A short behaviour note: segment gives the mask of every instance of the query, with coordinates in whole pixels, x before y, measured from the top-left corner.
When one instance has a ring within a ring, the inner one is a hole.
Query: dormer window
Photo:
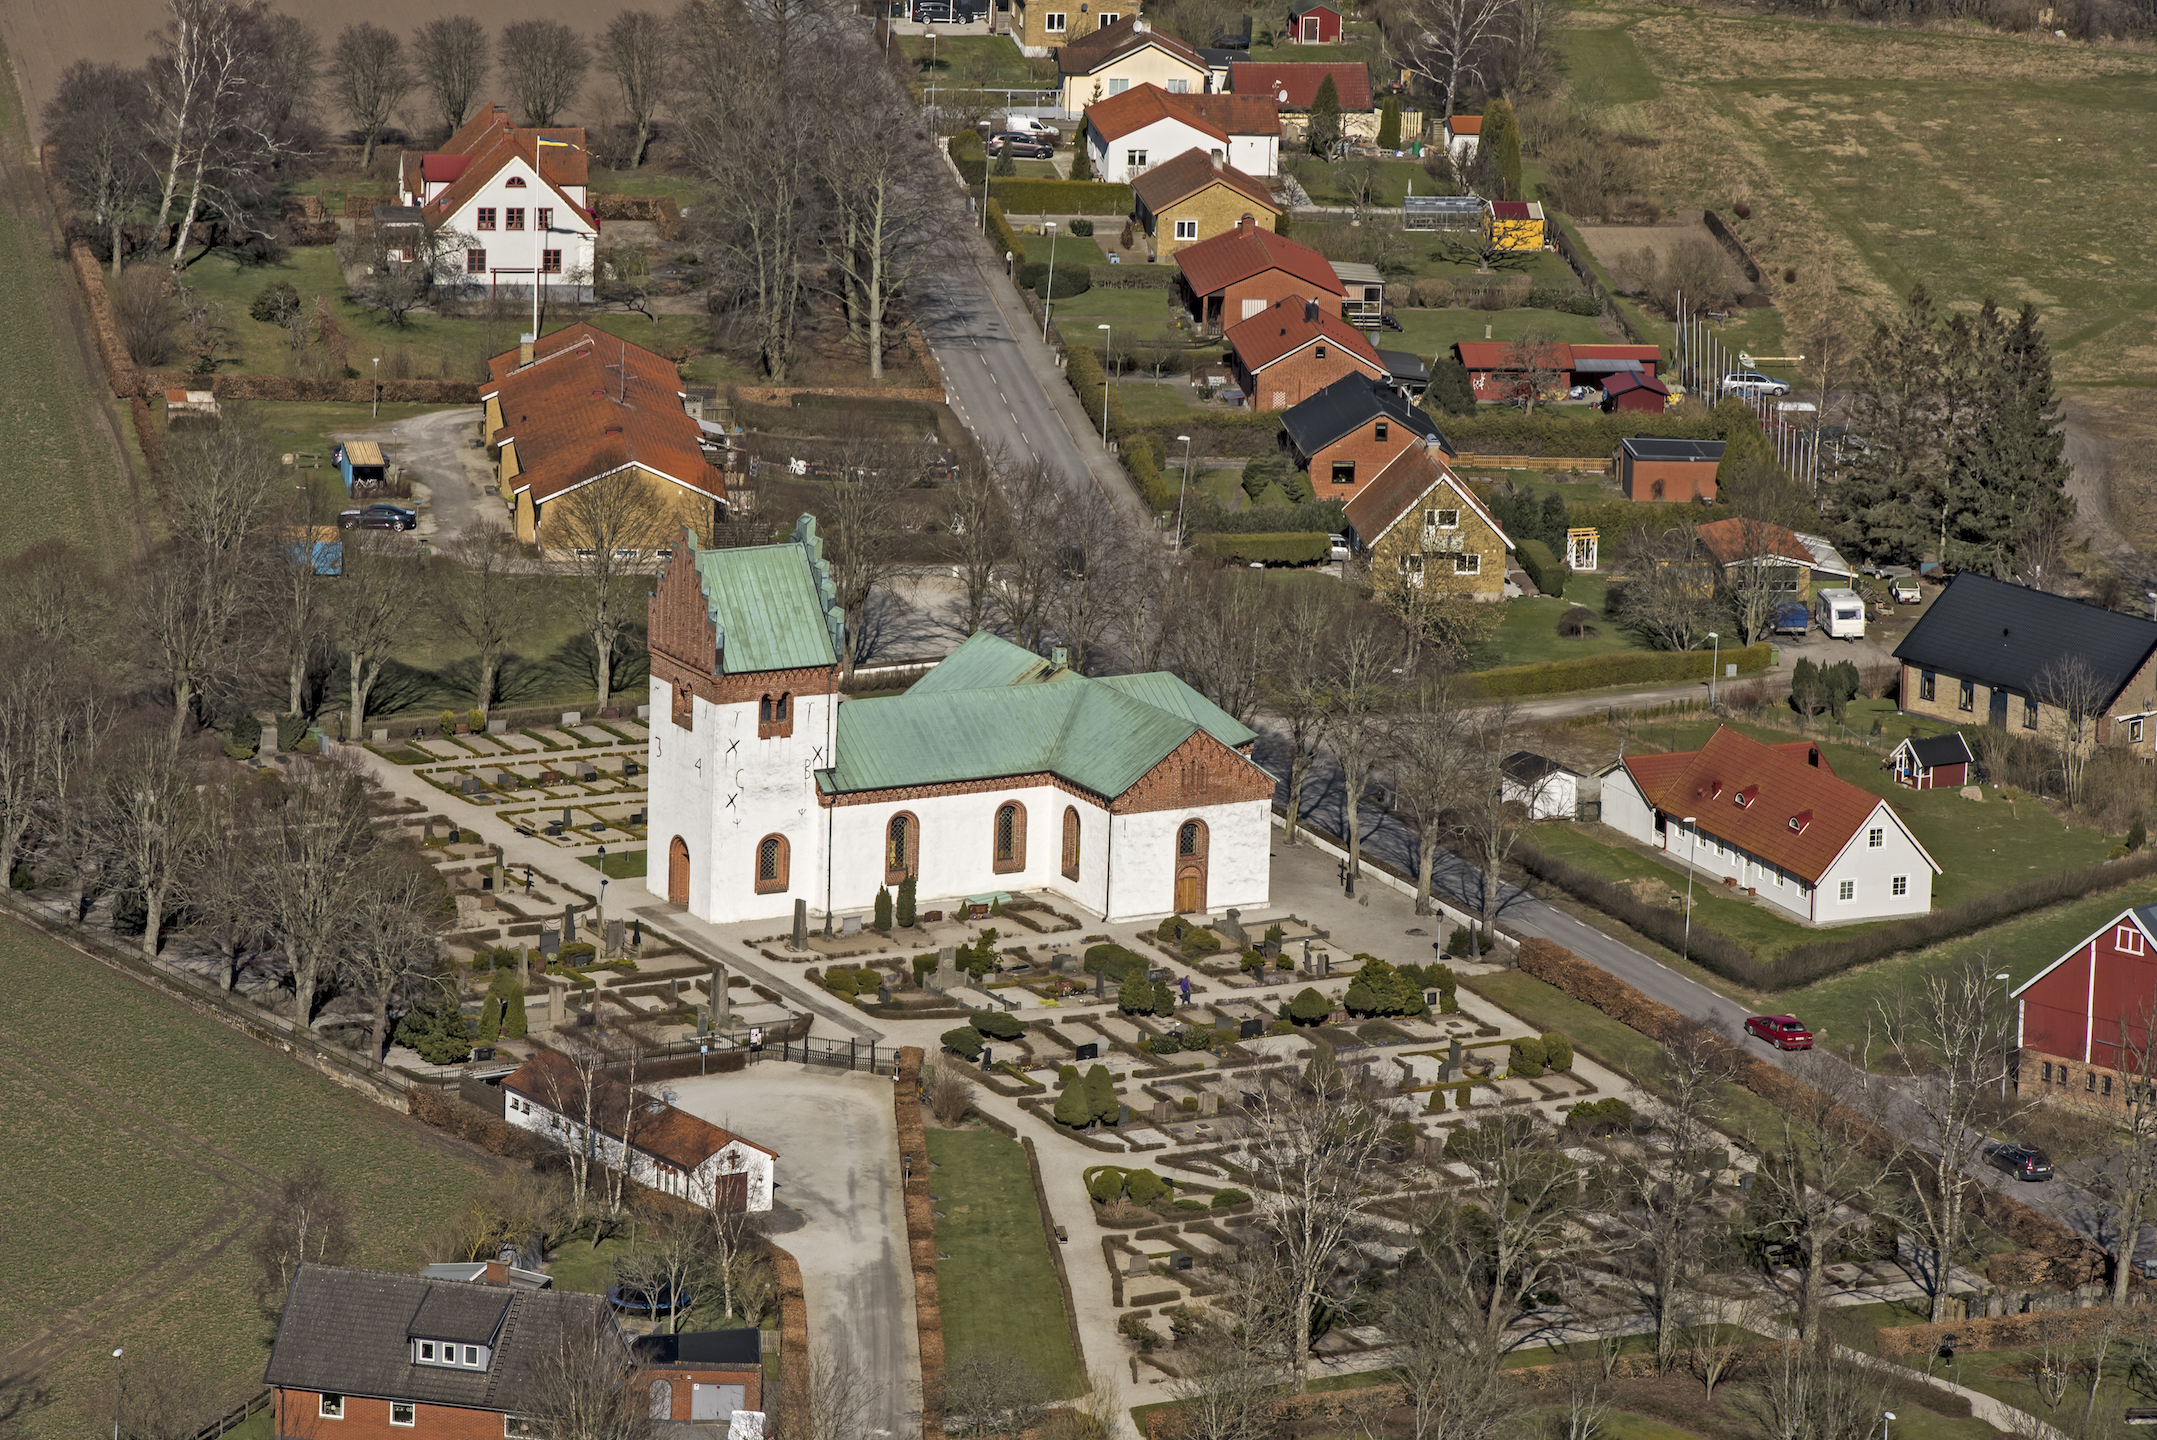
[[[1793,832],[1802,834],[1812,821],[1814,812],[1807,810],[1790,817],[1787,827]]]
[[[1757,796],[1759,786],[1753,785],[1742,789],[1733,796],[1734,802],[1738,808],[1747,808]]]
[[[439,1367],[486,1370],[491,1360],[491,1347],[480,1345],[430,1339],[413,1339],[413,1363]]]

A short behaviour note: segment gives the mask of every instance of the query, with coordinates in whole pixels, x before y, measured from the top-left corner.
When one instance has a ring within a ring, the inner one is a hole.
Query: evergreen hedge
[[[1603,655],[1482,671],[1466,677],[1476,696],[1483,698],[1534,696],[1627,685],[1670,684],[1708,679],[1716,659],[1710,650],[1671,652],[1635,652]],[[1740,676],[1767,669],[1773,647],[1763,642],[1719,652],[1723,665],[1737,664]]]
[[[1311,564],[1325,560],[1329,545],[1329,534],[1321,532],[1282,532],[1278,533],[1210,534],[1200,537],[1198,544],[1201,551],[1214,559],[1277,564]]]
[[[1550,549],[1541,539],[1519,540],[1515,554],[1516,558],[1542,595],[1553,598],[1562,598],[1567,572]]]
[[[1448,439],[1461,451],[1608,459],[1624,439],[1646,436],[1701,440],[1725,439],[1723,422],[1714,419],[1690,420],[1625,411],[1577,417],[1522,412],[1508,407],[1479,405],[1472,414],[1448,416],[1441,426]]]
[[[1033,178],[991,178],[989,187],[991,197],[1003,205],[1006,211],[1053,215],[1129,215],[1133,209],[1133,191],[1128,184]],[[976,168],[970,181],[978,187],[982,175]]]

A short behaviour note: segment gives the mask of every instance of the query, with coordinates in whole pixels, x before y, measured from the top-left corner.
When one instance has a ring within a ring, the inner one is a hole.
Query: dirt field
[[[1700,241],[1712,245],[1717,243],[1696,215],[1686,223],[1669,223],[1650,226],[1577,226],[1577,232],[1596,260],[1614,274],[1624,270],[1629,257],[1644,249],[1652,251],[1661,259],[1666,259],[1672,248],[1685,241]],[[1744,278],[1731,266],[1732,280],[1742,284]]]
[[[60,73],[76,59],[89,58],[135,66],[150,55],[150,36],[163,22],[167,8],[158,0],[13,0],[0,7],[0,40],[4,42],[30,117],[39,115]],[[281,0],[277,8],[311,23],[327,48],[343,26],[361,18],[405,35],[429,19],[461,10],[488,19],[482,6],[446,6],[433,0],[380,0],[360,10],[331,0]],[[514,18],[562,21],[595,38],[618,11],[633,7],[618,0],[531,0],[517,8]],[[334,126],[342,117],[327,117]]]

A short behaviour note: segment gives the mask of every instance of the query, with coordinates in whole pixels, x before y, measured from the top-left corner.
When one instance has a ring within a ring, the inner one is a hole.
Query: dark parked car
[[[341,512],[338,518],[340,528],[385,529],[396,531],[408,531],[416,526],[417,516],[415,511],[388,504],[374,504],[365,507]]]
[[[2044,1181],[2053,1178],[2053,1166],[2046,1152],[2037,1147],[2019,1144],[1994,1146],[1987,1157],[1991,1163],[2004,1172],[2022,1181]]]
[[[1046,159],[1054,154],[1053,141],[1015,132],[1000,132],[991,136],[986,146],[987,154],[1001,156],[1007,148],[1012,157]]]
[[[1811,1049],[1814,1043],[1812,1033],[1793,1016],[1754,1016],[1747,1019],[1744,1026],[1747,1033],[1775,1045],[1782,1050]]]

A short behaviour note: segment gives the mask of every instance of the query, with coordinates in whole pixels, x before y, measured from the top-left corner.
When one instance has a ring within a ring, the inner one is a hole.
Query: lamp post
[[[374,368],[373,395],[371,414],[371,419],[378,419],[379,411],[379,371],[380,357],[374,357],[372,363]]]
[[[2006,1097],[2008,1072],[2012,1065],[2012,1058],[2015,1047],[2015,1040],[2009,1032],[2003,1030],[2003,1063],[2000,1084],[2000,1092],[2003,1102]],[[2006,988],[2010,980],[2010,974],[2003,972],[1992,977],[2003,984],[2003,1006],[2007,1007],[2007,1017],[2012,1020],[2011,996]]]
[[[1108,410],[1112,349],[1112,327],[1108,324],[1100,324],[1096,327],[1104,333],[1104,349],[1103,358],[1104,380],[1102,435],[1104,445],[1108,444]]]
[[[1051,255],[1047,289],[1044,301],[1044,316],[1042,330],[1042,339],[1047,342],[1053,303],[1054,258],[1057,236],[1057,225],[1053,222],[1044,222],[1044,228],[1048,231],[1051,242]]]
[[[1686,911],[1683,944],[1681,948],[1681,960],[1689,959],[1689,939],[1693,883],[1694,860],[1697,853],[1697,817],[1683,817],[1682,824],[1687,827],[1688,843],[1688,882],[1686,896]]]
[[[1897,1418],[1894,1412],[1883,1411],[1883,1417],[1882,1440],[1888,1440],[1889,1424]]]
[[[1179,491],[1176,532],[1173,553],[1180,555],[1181,535],[1182,535],[1185,497],[1190,483],[1191,455],[1191,437],[1186,434],[1175,437],[1185,445],[1186,450],[1183,479],[1183,484]]]
[[[123,1355],[123,1348],[116,1348],[111,1352],[115,1362],[115,1396],[114,1419],[114,1440],[120,1440],[120,1419],[122,1394],[121,1383],[121,1369],[120,1362]]]
[[[982,194],[980,209],[979,226],[980,233],[986,234],[986,205],[988,199],[991,167],[987,158],[985,145],[983,152],[984,174]],[[980,122],[984,129],[987,122]]]
[[[1720,672],[1719,659],[1719,633],[1710,631],[1708,636],[1713,646],[1713,658],[1711,662],[1710,689],[1710,710],[1714,710],[1716,681]]]

